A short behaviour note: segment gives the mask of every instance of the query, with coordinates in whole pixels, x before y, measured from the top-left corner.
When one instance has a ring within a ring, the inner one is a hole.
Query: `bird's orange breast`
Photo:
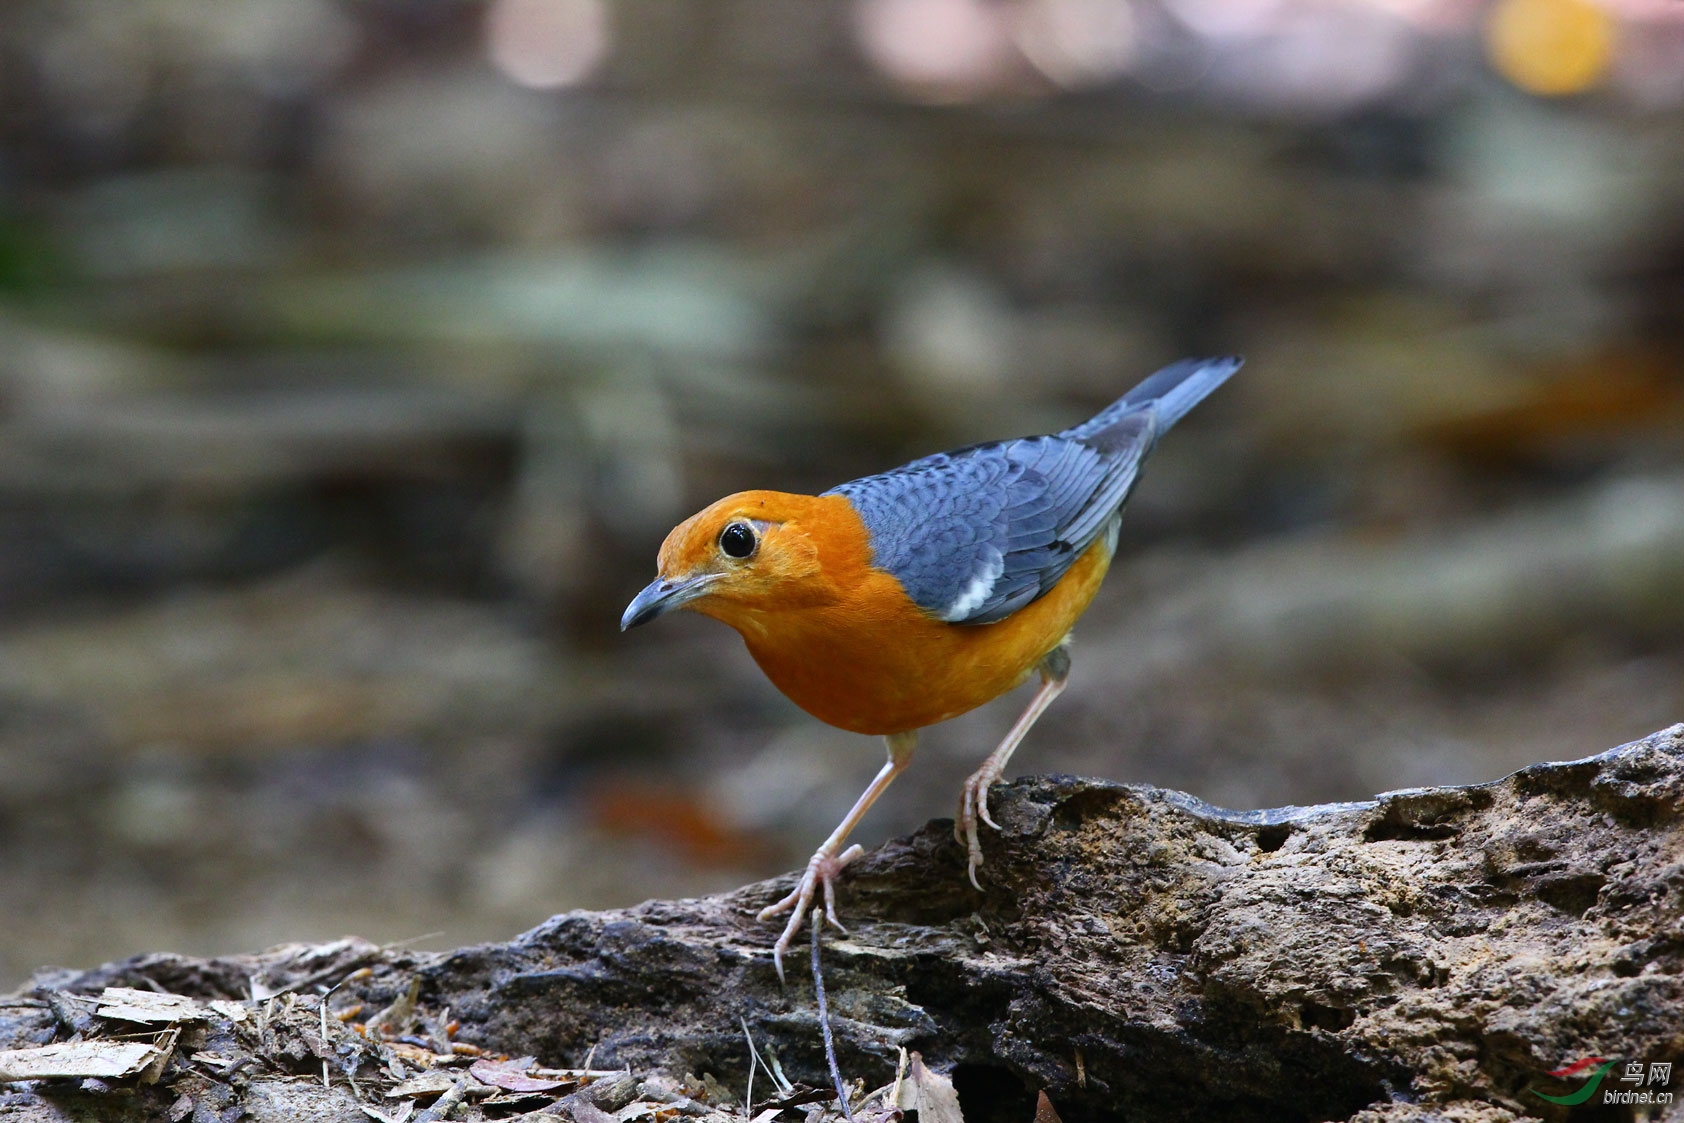
[[[983,704],[1019,685],[1048,653],[1062,642],[1096,593],[1111,560],[1111,542],[1103,534],[1047,594],[1004,619],[987,625],[949,625],[917,607],[891,573],[872,567],[868,533],[846,498],[832,495],[814,500],[815,512],[801,520],[801,532],[811,537],[830,593],[816,603],[796,603],[806,598],[767,596],[754,601],[697,601],[692,607],[736,627],[759,666],[786,696],[818,719],[864,735],[905,732],[947,720]]]

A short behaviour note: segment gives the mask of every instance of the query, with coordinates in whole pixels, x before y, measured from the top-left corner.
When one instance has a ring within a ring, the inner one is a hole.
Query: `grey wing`
[[[1086,440],[1061,435],[1026,438],[926,457],[894,471],[853,481],[831,490],[848,498],[869,530],[875,565],[895,575],[915,604],[950,623],[982,624],[1002,619],[1046,593],[1103,531],[1128,494],[1158,433],[1152,408],[1145,408],[1115,421],[1103,434]]]
[[[1241,358],[1227,357],[1182,360],[1159,370],[1093,418],[1059,434],[976,446],[915,461],[897,470],[843,484],[826,494],[844,494],[853,504],[869,531],[875,564],[893,574],[918,606],[949,622],[979,624],[1000,620],[1050,590],[1122,507],[1158,437],[1241,367]]]

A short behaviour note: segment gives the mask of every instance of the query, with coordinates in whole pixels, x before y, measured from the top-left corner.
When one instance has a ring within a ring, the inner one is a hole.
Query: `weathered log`
[[[875,850],[849,869],[840,898],[851,932],[825,944],[825,970],[842,1070],[871,1088],[892,1081],[902,1046],[953,1077],[967,1121],[1030,1120],[1042,1089],[1065,1119],[1563,1119],[1568,1111],[1537,1094],[1568,1095],[1612,1059],[1599,1091],[1673,1092],[1650,1067],[1684,1059],[1684,724],[1584,761],[1535,765],[1489,785],[1400,791],[1359,803],[1235,813],[1171,791],[1055,777],[1017,781],[993,793],[1001,831],[986,835],[985,891],[971,890],[947,821]],[[751,1065],[743,1027],[794,1081],[825,1085],[811,983],[797,968],[780,987],[757,909],[789,888],[783,878],[719,896],[560,916],[511,941],[434,954],[382,949],[357,941],[206,961],[156,954],[82,973],[52,973],[0,1004],[0,1048],[115,1035],[111,1023],[78,996],[126,985],[221,1002],[181,1029],[158,1083],[46,1081],[0,1086],[1,1121],[61,1120],[91,1110],[112,1119],[321,1118],[368,1118],[357,1104],[392,1108],[391,1039],[405,1032],[443,1053],[442,1011],[460,1023],[456,1040],[547,1064],[667,1075],[640,1092],[699,1115],[741,1096]],[[563,1117],[600,1118],[602,1106],[576,1107],[565,1085],[535,1104]],[[386,1037],[322,1018],[324,1002],[338,1012],[354,1001]],[[497,1108],[482,1085],[456,1118],[485,1118]],[[1545,1073],[1592,1055],[1603,1060],[1559,1080]],[[1618,1083],[1627,1062],[1641,1064],[1642,1081]],[[674,1083],[706,1072],[720,1083]],[[626,1081],[621,1107],[641,1093]]]

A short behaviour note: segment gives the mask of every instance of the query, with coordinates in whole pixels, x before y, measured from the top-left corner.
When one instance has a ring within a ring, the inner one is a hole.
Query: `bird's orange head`
[[[668,535],[658,554],[658,577],[635,597],[622,616],[622,630],[632,628],[675,608],[687,607],[742,629],[764,613],[821,605],[838,599],[838,582],[850,567],[869,565],[869,548],[853,507],[841,496],[816,497],[771,491],[749,491],[727,496],[680,523]]]

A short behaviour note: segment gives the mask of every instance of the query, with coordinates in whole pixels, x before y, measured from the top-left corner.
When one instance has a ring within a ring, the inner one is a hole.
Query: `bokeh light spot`
[[[932,101],[962,102],[980,95],[997,83],[1008,67],[1011,51],[1003,16],[996,6],[981,0],[860,0],[855,11],[858,37],[867,57],[888,77],[911,92]]]
[[[1563,96],[1582,92],[1598,84],[1607,72],[1612,55],[1613,27],[1609,13],[1589,0],[1500,0],[1492,10],[1486,29],[1486,52],[1497,71],[1522,90],[1545,96]]]
[[[486,26],[486,51],[493,64],[512,81],[529,88],[550,89],[576,85],[588,79],[607,57],[612,40],[605,0],[494,0],[488,11]]]
[[[1284,0],[1165,0],[1165,7],[1180,23],[1198,35],[1210,38],[1243,38],[1264,34],[1278,23]]]
[[[1016,26],[1016,39],[1025,57],[1052,81],[1067,88],[1100,83],[1124,73],[1135,60],[1139,45],[1137,22],[1131,0],[1032,0],[1024,6]]]

